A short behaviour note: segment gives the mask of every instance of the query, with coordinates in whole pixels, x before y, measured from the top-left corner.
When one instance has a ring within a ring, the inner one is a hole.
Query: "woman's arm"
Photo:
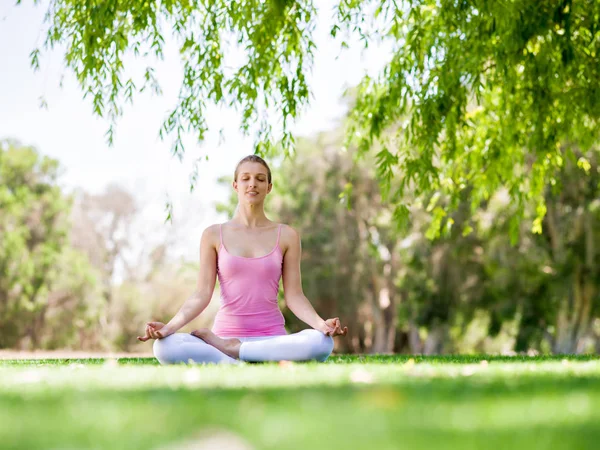
[[[174,333],[198,316],[209,304],[213,294],[216,280],[217,252],[215,242],[218,242],[218,225],[212,225],[203,232],[200,245],[200,267],[196,289],[192,294],[184,303],[180,309],[175,315],[160,331],[160,336],[165,337]]]
[[[298,232],[289,226],[284,226],[284,239],[287,244],[287,250],[285,251],[283,263],[283,284],[285,301],[289,309],[301,320],[313,328],[330,335],[346,334],[340,327],[338,318],[325,321],[320,317],[304,294],[302,289],[300,263],[301,261],[301,241]]]

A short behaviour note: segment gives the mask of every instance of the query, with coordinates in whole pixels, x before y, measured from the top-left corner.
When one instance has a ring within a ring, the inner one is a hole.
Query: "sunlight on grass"
[[[573,358],[409,357],[379,355],[371,357],[336,357],[326,363],[157,366],[152,359],[122,360],[54,360],[0,361],[0,439],[8,448],[23,449],[62,448],[173,448],[176,442],[193,443],[222,439],[238,442],[240,448],[271,449],[330,448],[323,442],[323,435],[342,448],[413,449],[445,448],[453,449],[506,448],[541,449],[594,448],[600,437],[600,359],[592,357]]]
[[[483,383],[501,380],[536,378],[553,379],[594,376],[600,378],[600,361],[570,362],[566,360],[560,361],[519,363],[490,362],[485,361],[475,364],[446,364],[416,363],[410,359],[402,364],[381,364],[373,363],[347,364],[289,363],[282,366],[275,364],[203,365],[158,366],[148,365],[139,367],[131,365],[121,366],[112,361],[102,364],[85,365],[80,362],[57,366],[47,365],[22,367],[18,366],[7,366],[2,369],[2,380],[0,384],[0,391],[16,392],[25,390],[29,393],[42,392],[47,389],[70,389],[76,385],[78,390],[105,389],[134,390],[162,387],[171,389],[184,388],[260,388],[324,386],[339,386],[357,384],[404,384],[439,379],[471,378],[472,382]]]

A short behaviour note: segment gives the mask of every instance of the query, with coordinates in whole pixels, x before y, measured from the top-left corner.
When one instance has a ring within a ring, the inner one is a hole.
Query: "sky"
[[[30,65],[29,53],[45,41],[43,19],[49,0],[43,0],[35,7],[32,0],[15,7],[15,0],[1,0],[0,5],[0,139],[10,138],[35,147],[42,153],[58,160],[64,170],[60,183],[66,192],[77,189],[100,194],[108,184],[119,184],[134,194],[140,206],[140,233],[162,235],[170,233],[169,227],[177,226],[180,237],[173,252],[187,259],[196,258],[199,239],[203,228],[227,219],[215,211],[215,203],[227,199],[228,189],[217,185],[217,177],[231,175],[238,160],[253,152],[251,137],[244,137],[237,128],[240,119],[232,109],[209,109],[209,131],[204,142],[198,145],[190,138],[186,147],[186,156],[182,162],[170,155],[171,139],[159,140],[158,131],[168,111],[174,107],[182,76],[182,67],[175,43],[166,35],[165,58],[156,65],[156,75],[163,90],[163,96],[138,95],[118,121],[113,146],[108,146],[105,136],[109,122],[93,114],[91,103],[83,94],[73,75],[63,66],[63,55],[59,49],[45,53],[40,62],[40,71],[34,72]],[[345,113],[341,98],[345,89],[358,83],[365,73],[376,74],[390,57],[385,47],[370,46],[366,52],[359,43],[350,43],[349,49],[342,51],[329,35],[332,14],[331,1],[321,1],[315,38],[317,49],[312,73],[307,76],[313,93],[311,103],[292,127],[297,135],[308,136],[336,127]],[[206,155],[210,160],[199,165],[197,188],[189,193],[189,177],[194,159]],[[173,223],[164,223],[166,199],[173,203]],[[132,59],[125,61],[125,68],[142,64]],[[224,129],[225,142],[219,145],[219,129]],[[40,97],[47,101],[47,108],[40,107]]]

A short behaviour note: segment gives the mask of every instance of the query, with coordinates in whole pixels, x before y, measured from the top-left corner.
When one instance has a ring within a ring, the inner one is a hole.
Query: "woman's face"
[[[238,169],[237,180],[233,182],[233,186],[238,194],[238,199],[240,203],[257,204],[264,201],[265,197],[272,190],[272,185],[268,181],[268,171],[261,163],[247,161],[241,164]]]

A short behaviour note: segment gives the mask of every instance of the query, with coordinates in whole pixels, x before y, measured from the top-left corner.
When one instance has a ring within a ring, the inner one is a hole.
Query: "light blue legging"
[[[242,343],[240,349],[240,360],[251,362],[276,361],[286,360],[291,361],[306,361],[310,360],[325,361],[332,352],[334,344],[332,338],[317,330],[308,329],[293,334],[278,336],[254,337],[244,337],[238,338]],[[169,364],[193,362],[198,363],[237,363],[239,360],[234,359],[196,337],[186,333],[176,333],[163,339],[155,340],[153,347],[154,354],[161,364]]]

